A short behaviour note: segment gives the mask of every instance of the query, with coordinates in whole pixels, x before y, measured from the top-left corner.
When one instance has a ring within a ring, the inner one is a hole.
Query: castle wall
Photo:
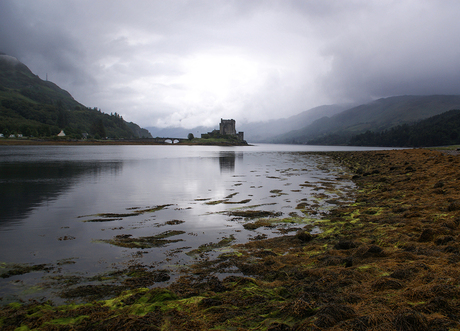
[[[219,130],[214,130],[211,132],[206,133],[201,135],[202,138],[209,138],[210,136],[214,136],[214,137],[218,135],[224,136],[225,135],[235,136],[240,140],[244,140],[244,132],[236,132],[235,124],[235,120],[232,119],[228,120],[221,119],[220,128]]]
[[[220,134],[223,135],[236,135],[235,122],[236,121],[232,119],[228,120],[221,119],[220,128]]]

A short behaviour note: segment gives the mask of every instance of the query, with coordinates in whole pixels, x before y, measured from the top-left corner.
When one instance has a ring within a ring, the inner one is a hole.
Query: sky
[[[460,1],[452,0],[173,0],[0,0],[0,52],[16,57],[44,80],[47,74],[48,79],[71,93],[76,100],[91,108],[96,107],[107,113],[117,113],[143,127],[177,127],[216,126],[222,118],[232,118],[243,123],[288,117],[320,105],[340,103],[363,103],[379,98],[399,95],[460,94]]]

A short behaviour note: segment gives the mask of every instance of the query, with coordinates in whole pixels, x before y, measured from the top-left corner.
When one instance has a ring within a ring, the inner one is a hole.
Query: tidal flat
[[[228,215],[235,222],[254,227],[259,225],[270,230],[293,229],[265,239],[262,232],[246,243],[234,243],[231,237],[217,243],[222,250],[208,255],[204,244],[202,257],[184,269],[182,274],[167,285],[157,286],[170,276],[171,271],[144,265],[132,265],[121,271],[125,280],[118,284],[86,285],[70,278],[62,291],[77,302],[55,306],[49,302],[22,302],[5,305],[0,309],[0,325],[4,330],[25,329],[82,329],[225,330],[458,330],[460,311],[460,193],[460,157],[427,150],[401,150],[396,151],[342,152],[321,153],[348,167],[357,189],[356,198],[348,202],[323,195],[334,191],[333,181],[321,181],[316,198],[296,202],[295,207],[284,216],[263,214],[253,218],[253,213]],[[244,205],[240,211],[261,211],[261,207]],[[314,222],[294,222],[303,216],[315,218]],[[325,212],[321,206],[328,199],[330,208]],[[102,281],[119,275],[100,275]],[[85,300],[77,303],[79,292]],[[178,250],[189,251],[184,247]]]
[[[81,303],[91,299],[106,299],[143,282],[146,287],[168,286],[180,276],[188,273],[193,263],[213,259],[224,253],[234,253],[234,244],[271,238],[295,232],[310,223],[312,234],[319,229],[314,224],[339,202],[346,203],[354,201],[355,186],[350,179],[352,175],[329,157],[299,152],[259,152],[248,149],[243,152],[206,150],[143,148],[119,148],[108,149],[97,148],[48,150],[56,154],[56,160],[47,158],[41,163],[43,152],[37,153],[30,149],[23,149],[28,161],[6,167],[4,182],[15,188],[24,186],[24,193],[34,188],[39,194],[43,185],[49,185],[43,195],[53,192],[52,200],[12,210],[30,210],[23,219],[14,223],[7,216],[0,230],[2,249],[0,256],[0,304],[30,300],[51,301],[55,304],[70,302]],[[156,277],[154,281],[145,276],[133,280],[132,269],[144,269],[151,273],[161,272],[169,277]],[[217,276],[223,279],[228,274],[242,276],[239,270],[230,268]],[[69,185],[61,185],[63,175],[70,177]],[[112,161],[122,153],[131,152],[117,162]],[[7,154],[16,159],[25,159],[14,155],[10,149]],[[37,163],[29,158],[30,153],[39,159]],[[54,193],[54,181],[58,184],[58,194]],[[191,154],[184,162],[184,151]],[[158,158],[158,152],[165,153],[164,158]],[[96,293],[88,297],[91,288]],[[34,175],[28,175],[33,167]],[[84,173],[90,169],[89,177]],[[84,159],[89,154],[89,162]]]

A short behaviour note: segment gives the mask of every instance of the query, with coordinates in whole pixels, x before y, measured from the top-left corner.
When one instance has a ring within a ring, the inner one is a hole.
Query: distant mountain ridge
[[[0,53],[0,133],[6,135],[20,133],[27,136],[55,136],[62,128],[70,138],[81,138],[84,131],[95,137],[123,138],[160,137],[186,138],[190,132],[196,137],[217,128],[202,126],[190,129],[178,128],[161,128],[151,127],[144,129],[133,123],[128,123],[118,114],[105,114],[99,109],[86,107],[74,99],[70,93],[51,82],[43,80],[31,72],[29,68],[14,57]],[[347,144],[352,137],[370,131],[377,133],[405,124],[411,124],[446,112],[453,109],[460,109],[460,95],[435,95],[421,96],[407,95],[384,98],[358,106],[344,105],[325,105],[313,108],[291,117],[274,120],[246,123],[236,122],[237,131],[243,131],[248,142],[316,144]]]
[[[451,145],[456,145],[460,144],[460,110],[455,109],[428,118],[411,125],[407,124],[399,125],[388,130],[377,132],[367,131],[364,133],[351,137],[349,145],[358,146],[373,146],[396,147],[427,147]]]
[[[306,126],[301,129],[285,133],[270,140],[270,142],[277,143],[325,144],[344,144],[352,135],[356,135],[368,131],[366,130],[379,131],[388,129],[404,123],[412,123],[433,116],[441,114],[452,109],[460,109],[460,95],[432,95],[430,96],[399,96],[384,98],[346,110],[330,117],[323,117]]]
[[[0,133],[6,135],[19,133],[28,136],[55,136],[60,130],[64,130],[67,135],[74,138],[81,138],[83,133],[89,133],[95,137],[130,138],[151,137],[149,132],[136,124],[127,122],[118,114],[106,114],[95,108],[87,108],[72,97],[70,93],[51,82],[42,80],[36,75],[24,64],[14,57],[0,53]]]
[[[356,106],[346,105],[326,105],[313,108],[291,117],[275,120],[246,123],[237,123],[238,131],[244,131],[245,139],[249,142],[300,144],[322,144],[329,145],[333,144],[346,145],[351,137],[369,130],[379,132],[406,123],[413,123],[448,111],[452,109],[460,109],[460,95],[434,95],[422,96],[406,95],[383,98],[364,104]],[[149,129],[153,136],[169,136],[186,137],[188,133],[192,133],[196,136],[213,129],[201,127],[191,129],[175,128],[166,128],[162,129],[151,127]]]
[[[245,139],[251,142],[266,142],[276,136],[292,130],[300,129],[312,123],[319,118],[332,116],[341,112],[351,107],[348,105],[324,105],[315,107],[290,117],[276,120],[272,120],[264,122],[256,122],[241,124],[238,129],[245,132]]]
[[[245,140],[252,143],[263,142],[278,135],[295,129],[299,129],[311,123],[315,120],[322,117],[334,115],[350,107],[346,105],[325,105],[313,108],[291,117],[274,120],[245,123],[236,122],[237,131],[243,131],[245,135]],[[202,126],[188,129],[177,127],[168,127],[164,128],[152,127],[146,127],[153,137],[165,137],[186,138],[189,133],[193,133],[197,138],[203,133],[211,131],[219,127],[204,127]]]

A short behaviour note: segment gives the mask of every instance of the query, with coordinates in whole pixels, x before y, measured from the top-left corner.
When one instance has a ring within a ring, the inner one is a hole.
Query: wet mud
[[[400,151],[336,152],[323,153],[351,169],[358,193],[354,203],[344,203],[337,199],[327,214],[318,208],[326,197],[319,194],[297,204],[297,212],[289,216],[301,219],[316,208],[319,216],[307,224],[297,223],[294,231],[272,238],[251,240],[247,243],[233,245],[232,250],[224,251],[212,258],[207,257],[200,259],[183,271],[181,276],[168,286],[158,287],[169,276],[168,272],[140,265],[123,270],[125,280],[118,287],[108,284],[99,287],[79,285],[77,291],[63,288],[63,293],[70,298],[85,297],[87,302],[55,306],[48,302],[11,303],[0,308],[0,326],[2,330],[62,329],[77,330],[102,329],[186,330],[460,330],[460,308],[460,157],[427,150],[398,150]],[[247,214],[231,214],[249,227],[269,227],[279,215],[263,215],[261,210],[243,210]],[[232,244],[231,236],[216,244],[209,243],[209,247],[227,247]],[[333,190],[326,180],[321,187]]]

